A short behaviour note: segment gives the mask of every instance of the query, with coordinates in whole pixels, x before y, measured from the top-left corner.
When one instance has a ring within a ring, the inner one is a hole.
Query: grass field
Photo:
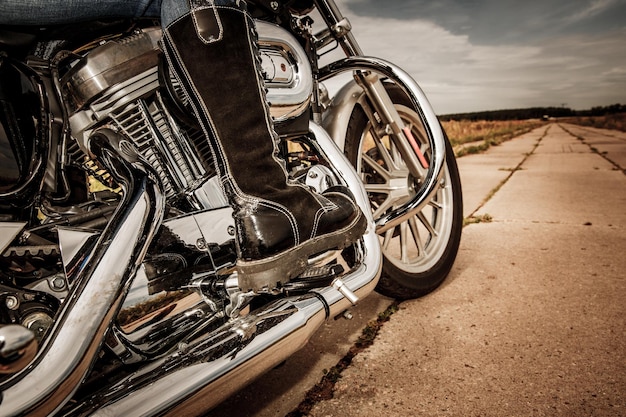
[[[453,146],[457,158],[468,154],[484,152],[491,146],[496,146],[505,141],[513,138],[545,124],[549,122],[534,119],[529,120],[493,121],[479,121],[459,120],[443,121],[442,124]],[[561,118],[554,120],[557,122],[570,123],[598,128],[612,129],[626,131],[626,113],[618,113],[602,116],[584,116]]]
[[[484,152],[491,146],[496,146],[505,141],[513,138],[547,123],[539,120],[487,121],[452,120],[441,122],[454,148],[456,156],[458,157],[468,154]]]

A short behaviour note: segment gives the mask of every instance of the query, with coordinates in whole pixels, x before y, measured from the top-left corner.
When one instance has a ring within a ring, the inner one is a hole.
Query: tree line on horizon
[[[626,106],[618,103],[606,106],[599,106],[586,110],[575,110],[565,107],[536,107],[520,109],[511,109],[462,113],[442,115],[438,116],[441,121],[462,120],[476,121],[481,120],[491,121],[514,120],[541,119],[548,117],[567,117],[604,116],[609,114],[622,113],[626,113]]]

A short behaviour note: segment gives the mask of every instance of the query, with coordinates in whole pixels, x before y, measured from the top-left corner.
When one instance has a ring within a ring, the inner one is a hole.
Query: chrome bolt
[[[63,290],[65,287],[65,281],[63,278],[59,277],[52,279],[51,285],[53,289],[59,291],[59,290]]]
[[[227,232],[230,236],[234,236],[235,234],[235,227],[231,225],[232,226],[228,226],[227,231]]]
[[[206,249],[207,245],[205,240],[202,238],[198,238],[196,242],[196,246],[199,250],[203,250]]]
[[[309,177],[314,179],[318,177],[318,174],[316,172],[312,171],[308,174]]]
[[[279,3],[277,1],[272,1],[270,4],[270,8],[271,6],[272,10],[276,11],[279,7]]]
[[[5,301],[7,308],[11,310],[15,310],[18,308],[19,304],[19,300],[14,296],[7,296],[6,300]]]

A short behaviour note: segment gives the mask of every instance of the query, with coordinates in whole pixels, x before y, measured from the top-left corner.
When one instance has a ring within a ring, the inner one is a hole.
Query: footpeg
[[[313,267],[309,268],[300,275],[297,279],[306,279],[308,280],[333,278],[343,273],[344,269],[341,265],[335,264],[337,265],[328,265]]]
[[[334,264],[332,265],[312,266],[307,269],[300,275],[296,278],[292,280],[284,286],[284,290],[288,293],[307,291],[318,288],[325,287],[331,285],[332,281],[344,273],[344,268],[338,264]]]

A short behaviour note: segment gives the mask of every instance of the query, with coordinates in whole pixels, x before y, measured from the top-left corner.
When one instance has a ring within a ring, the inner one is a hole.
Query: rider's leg
[[[272,289],[280,282],[284,282],[305,270],[307,257],[332,248],[346,246],[358,238],[365,230],[365,218],[350,198],[339,192],[330,192],[320,195],[301,185],[288,181],[284,162],[276,156],[276,136],[265,98],[264,86],[260,78],[256,36],[252,21],[243,8],[238,6],[216,6],[208,4],[176,19],[165,29],[163,43],[169,64],[189,96],[199,122],[212,149],[216,167],[225,192],[234,211],[240,261],[238,265],[242,290]]]
[[[47,25],[83,22],[99,19],[114,18],[131,18],[144,16],[159,17],[161,6],[161,0],[47,0],[43,1],[37,0],[0,0],[0,24],[13,25]],[[187,0],[174,0],[181,3]]]

